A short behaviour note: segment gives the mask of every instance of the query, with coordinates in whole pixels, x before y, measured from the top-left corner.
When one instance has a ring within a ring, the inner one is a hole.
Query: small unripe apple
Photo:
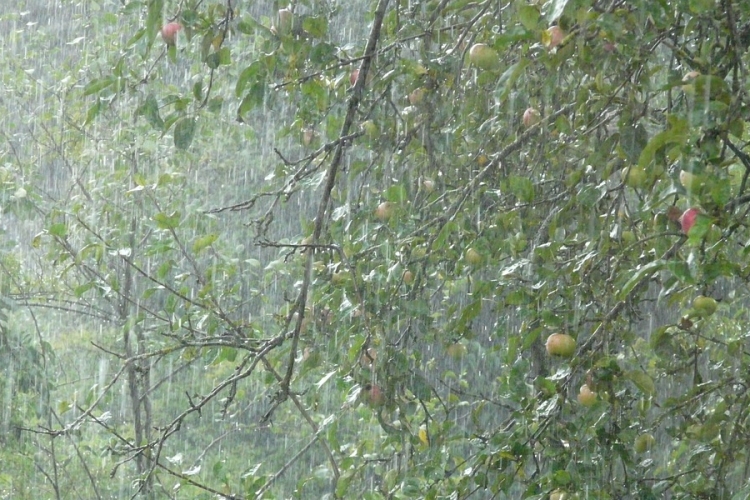
[[[390,219],[393,215],[395,210],[394,203],[385,201],[381,203],[377,206],[375,210],[375,214],[376,218],[382,221],[386,221]]]
[[[591,390],[587,384],[583,384],[580,389],[579,393],[577,397],[578,402],[583,406],[587,407],[591,406],[596,403],[597,399],[597,394]]]
[[[695,208],[689,208],[680,216],[679,221],[681,225],[682,230],[684,234],[688,234],[690,230],[694,225],[697,217],[700,213],[699,209]]]
[[[368,120],[362,123],[361,128],[367,138],[373,140],[378,138],[379,134],[379,130],[377,125],[371,120]]]
[[[429,193],[433,192],[435,188],[435,184],[433,180],[429,179],[425,179],[422,181],[422,185],[427,193]]]
[[[621,180],[628,186],[634,188],[641,188],[646,186],[648,179],[648,174],[644,168],[636,166],[631,166],[621,171]]]
[[[621,239],[623,243],[623,244],[628,245],[634,244],[636,240],[636,236],[635,233],[631,230],[624,230],[621,235]]]
[[[427,90],[421,87],[412,91],[408,96],[408,100],[411,105],[415,105],[420,104],[423,100]]]
[[[492,48],[486,44],[482,43],[479,43],[472,46],[469,53],[469,59],[472,64],[481,69],[486,70],[491,70],[496,69],[499,63],[499,58],[497,52]]]
[[[639,454],[644,453],[652,449],[655,443],[655,439],[653,435],[649,433],[645,433],[638,436],[635,440],[634,444],[634,448],[635,452]]]
[[[699,316],[704,317],[711,316],[716,312],[718,305],[716,300],[710,297],[700,295],[694,299],[692,304],[693,308]]]
[[[165,43],[169,46],[173,46],[176,42],[176,38],[177,34],[182,28],[181,24],[174,22],[170,22],[162,27],[161,31],[161,35]]]
[[[408,270],[405,270],[402,276],[403,282],[407,285],[411,285],[414,281],[414,275],[412,271]]]
[[[467,351],[466,347],[463,343],[455,342],[451,344],[446,348],[446,352],[453,360],[458,360],[464,357]]]
[[[555,25],[547,29],[543,37],[543,42],[546,48],[550,50],[560,45],[564,39],[565,35],[564,31],[559,26]]]
[[[690,71],[683,76],[682,81],[686,83],[700,76],[700,72],[696,71]]]
[[[549,496],[549,500],[568,500],[569,496],[567,492],[563,490],[558,489],[553,491],[552,491]]]
[[[476,265],[481,264],[483,259],[481,254],[476,250],[472,248],[468,248],[466,252],[464,257],[467,262],[472,265]]]
[[[529,107],[524,111],[522,119],[523,125],[528,128],[536,124],[541,120],[541,116],[539,111],[535,108]]]
[[[339,271],[341,272],[336,272],[331,275],[331,283],[335,285],[340,285],[344,284],[347,280],[347,273],[345,272]]]
[[[549,336],[546,342],[546,349],[549,354],[554,356],[569,357],[573,356],[576,348],[576,340],[568,334],[554,333]]]
[[[302,133],[302,141],[305,146],[309,146],[313,141],[315,137],[315,133],[313,129],[309,128],[305,128]]]

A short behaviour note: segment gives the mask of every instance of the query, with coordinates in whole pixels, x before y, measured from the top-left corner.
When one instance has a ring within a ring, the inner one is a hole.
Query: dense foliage
[[[0,417],[0,498],[592,498],[744,498],[750,494],[750,349],[747,336],[750,146],[744,128],[750,117],[750,4],[725,0],[619,0],[294,2],[131,0],[74,7],[63,26],[41,22],[56,6],[2,14],[8,56],[2,75],[3,135],[0,196],[5,232],[0,259],[0,385],[5,403]]]

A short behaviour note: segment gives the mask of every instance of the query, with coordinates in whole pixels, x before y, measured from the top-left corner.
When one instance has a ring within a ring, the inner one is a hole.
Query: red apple
[[[379,407],[384,405],[386,400],[385,395],[382,390],[380,386],[376,384],[366,384],[363,389],[365,401],[372,407]]]
[[[546,30],[543,40],[545,47],[549,50],[553,49],[561,44],[565,36],[564,32],[559,26],[555,25]]]
[[[388,201],[381,203],[377,206],[375,210],[375,214],[376,218],[382,221],[387,221],[393,216],[395,208],[394,204]]]
[[[161,35],[165,43],[169,46],[173,46],[176,42],[176,38],[177,34],[182,28],[181,24],[174,22],[170,22],[162,27],[161,31]]]
[[[688,234],[690,230],[694,225],[698,215],[700,214],[700,210],[696,208],[689,208],[680,216],[679,221],[681,225],[682,230],[684,234]]]
[[[402,277],[404,283],[407,285],[411,285],[414,281],[414,275],[412,271],[408,270],[405,270]]]
[[[546,351],[551,355],[565,357],[572,357],[576,348],[576,340],[568,334],[554,333],[547,338],[546,345]]]
[[[471,63],[481,69],[488,70],[496,69],[499,62],[499,58],[497,52],[486,44],[482,43],[479,43],[472,46],[469,53],[469,58]]]
[[[653,435],[649,433],[645,433],[638,436],[635,440],[634,444],[634,448],[635,452],[639,454],[644,453],[652,449],[655,443],[655,439]]]
[[[529,107],[524,111],[522,119],[523,125],[528,128],[536,124],[541,120],[541,116],[539,111],[535,108]]]
[[[349,81],[351,86],[354,86],[358,78],[359,74],[359,69],[354,69],[350,74]]]

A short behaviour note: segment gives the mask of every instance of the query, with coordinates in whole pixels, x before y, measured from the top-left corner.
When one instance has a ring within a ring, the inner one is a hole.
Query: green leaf
[[[193,246],[193,252],[198,253],[213,244],[218,238],[218,234],[209,234],[199,238],[194,241]]]
[[[634,124],[628,123],[623,124],[620,128],[620,144],[627,159],[631,163],[637,163],[643,150],[648,142],[648,134],[645,128],[639,123]]]
[[[509,188],[511,192],[515,196],[522,202],[526,203],[534,201],[534,187],[532,182],[528,177],[515,176],[511,176],[508,180]]]
[[[265,67],[262,61],[255,61],[244,69],[239,76],[235,85],[235,95],[238,97],[243,94],[248,83],[262,80],[265,74]]]
[[[51,225],[48,229],[49,234],[53,236],[64,238],[67,234],[67,226],[63,223],[56,223]]]
[[[626,373],[626,378],[633,382],[640,391],[646,395],[651,396],[655,393],[655,385],[653,380],[648,374],[643,371],[639,370],[634,370]]]
[[[189,147],[195,135],[196,123],[195,118],[182,118],[176,122],[174,133],[174,143],[177,149],[185,150]]]
[[[533,31],[537,28],[539,21],[540,13],[536,5],[523,5],[518,8],[518,15],[519,21],[527,31]]]
[[[148,0],[148,8],[145,28],[150,42],[153,41],[160,29],[163,23],[163,18],[162,18],[164,7],[164,0]]]
[[[107,78],[96,79],[91,82],[84,88],[83,95],[86,96],[94,94],[99,92],[115,83],[115,79],[109,77],[105,77]]]
[[[641,153],[639,158],[638,165],[643,168],[649,167],[657,151],[664,146],[671,143],[684,144],[687,140],[689,131],[688,124],[684,121],[673,116],[669,118],[670,128],[655,135],[648,143]]]
[[[243,99],[238,110],[238,115],[241,117],[245,115],[253,109],[262,105],[264,101],[266,87],[264,83],[259,82],[252,85],[248,92]]]
[[[302,26],[305,31],[315,38],[321,38],[325,36],[327,31],[328,26],[328,22],[326,18],[322,16],[317,17],[306,17],[303,22]]]
[[[497,84],[497,88],[496,92],[498,100],[502,103],[507,99],[519,77],[522,75],[526,67],[530,62],[526,59],[521,59],[521,60],[510,66],[500,77]]]
[[[181,216],[179,212],[174,212],[169,215],[163,213],[159,213],[153,216],[153,220],[157,223],[157,227],[161,229],[174,229],[178,227],[180,222]]]
[[[660,259],[659,260],[653,261],[641,267],[635,271],[631,277],[622,288],[617,295],[617,300],[624,300],[637,285],[643,280],[648,278],[648,276],[658,271],[666,266],[666,262]]]
[[[153,94],[149,94],[143,104],[138,108],[137,113],[144,115],[147,121],[156,131],[164,131],[164,122],[160,116],[158,103],[155,96]]]
[[[384,195],[384,199],[391,202],[398,203],[402,203],[408,200],[408,194],[406,188],[402,185],[398,184],[390,187],[385,191]]]
[[[87,112],[85,122],[84,120],[84,125],[88,125],[92,123],[99,114],[102,109],[102,103],[100,99],[97,99],[96,103],[89,108]]]

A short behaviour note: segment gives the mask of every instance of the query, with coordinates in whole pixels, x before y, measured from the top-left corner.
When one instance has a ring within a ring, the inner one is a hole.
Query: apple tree
[[[747,494],[748,360],[746,313],[748,175],[750,162],[747,140],[750,7],[738,2],[681,1],[389,1],[356,4],[153,0],[127,3],[120,11],[126,36],[106,38],[116,47],[68,97],[79,102],[67,142],[55,143],[57,157],[89,166],[85,177],[74,165],[64,199],[33,198],[47,225],[32,242],[55,274],[45,288],[70,309],[89,311],[88,324],[107,318],[107,337],[94,345],[119,367],[71,416],[38,431],[52,441],[84,426],[110,434],[111,473],[131,475],[131,492],[152,496],[181,488],[225,498],[468,498],[739,498]],[[116,423],[96,417],[109,409],[120,383],[129,405]]]

